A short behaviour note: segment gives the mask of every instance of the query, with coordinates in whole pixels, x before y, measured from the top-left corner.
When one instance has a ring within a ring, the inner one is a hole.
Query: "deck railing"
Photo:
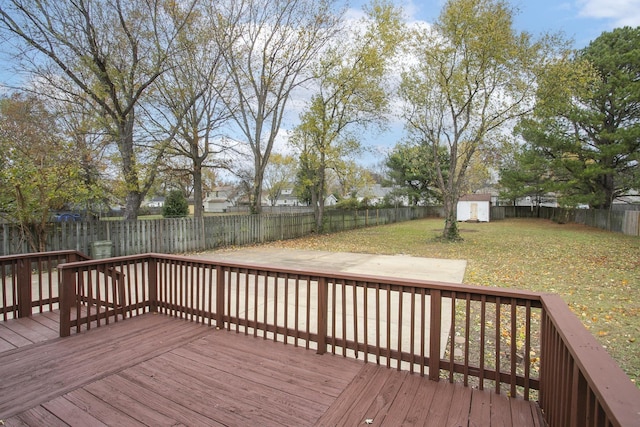
[[[433,380],[446,380],[505,393],[513,397],[538,400],[550,426],[623,426],[640,424],[640,392],[568,308],[561,298],[555,295],[434,282],[278,268],[154,254],[137,256],[68,263],[59,267],[63,274],[60,301],[62,336],[148,312],[156,312],[289,344],[361,359],[396,369],[404,369],[426,375]]]
[[[52,252],[7,256],[0,256],[0,311],[1,319],[5,321],[10,319],[31,316],[34,311],[40,313],[53,310],[58,308],[58,275],[57,266],[63,263],[90,259],[85,255],[76,251],[57,251]]]

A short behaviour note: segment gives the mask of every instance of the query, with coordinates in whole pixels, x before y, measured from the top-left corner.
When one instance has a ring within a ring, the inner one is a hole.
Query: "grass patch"
[[[316,235],[304,238],[267,244],[276,247],[378,254],[402,254],[431,258],[464,259],[468,262],[463,283],[485,286],[506,287],[559,294],[633,381],[640,387],[640,239],[575,224],[557,224],[547,220],[513,219],[488,223],[460,223],[460,233],[464,240],[456,243],[439,242],[435,239],[441,232],[444,223],[442,219],[428,219],[325,235]]]

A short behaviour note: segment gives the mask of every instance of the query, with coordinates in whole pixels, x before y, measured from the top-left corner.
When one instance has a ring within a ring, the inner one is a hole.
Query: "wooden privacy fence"
[[[432,380],[456,382],[538,401],[550,426],[623,426],[640,424],[640,392],[572,313],[563,301],[556,295],[444,283],[293,269],[286,269],[155,254],[61,264],[63,283],[60,297],[61,335],[65,336],[148,312],[155,312],[228,330],[316,350],[320,354],[328,352],[426,375]],[[112,280],[107,271],[119,271],[120,280]]]
[[[633,236],[640,236],[640,211],[636,210],[613,210],[591,209],[574,209],[543,207],[535,208],[520,206],[500,206],[491,208],[490,216],[491,220],[496,220],[508,218],[540,218],[547,219],[562,223],[567,222],[572,222],[611,231]]]
[[[287,213],[283,214],[231,215],[208,216],[197,220],[193,218],[167,219],[128,221],[97,221],[52,223],[47,239],[47,251],[74,250],[94,256],[93,250],[95,242],[111,242],[111,256],[124,256],[150,252],[165,253],[181,253],[208,250],[225,246],[242,245],[300,237],[307,235],[315,230],[315,218],[313,213]],[[425,217],[438,212],[437,208],[421,207],[407,207],[392,209],[377,209],[357,211],[329,211],[325,214],[327,231],[339,231],[361,227],[379,225]],[[30,251],[28,245],[21,239],[18,227],[8,224],[0,224],[1,238],[0,255],[8,255],[26,253]]]

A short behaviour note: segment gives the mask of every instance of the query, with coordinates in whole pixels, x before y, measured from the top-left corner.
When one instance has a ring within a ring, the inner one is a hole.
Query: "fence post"
[[[220,329],[224,329],[224,311],[225,289],[224,271],[222,266],[217,265],[216,268],[216,327]]]
[[[148,260],[147,267],[148,286],[149,306],[149,312],[158,312],[158,291],[157,277],[158,279],[157,270],[157,261],[155,257],[153,257]]]
[[[70,314],[72,303],[74,299],[76,286],[75,281],[75,274],[73,270],[61,267],[62,271],[61,278],[61,282],[59,286],[59,299],[60,321],[60,337],[66,337],[70,336],[71,323]]]
[[[321,355],[326,353],[327,335],[328,302],[328,292],[327,279],[324,277],[320,277],[318,281],[317,316],[317,354]]]
[[[430,331],[429,354],[429,379],[433,381],[439,381],[440,355],[441,325],[441,309],[442,299],[440,290],[430,290]]]
[[[17,262],[17,272],[16,270],[18,301],[18,316],[19,318],[31,316],[32,306],[32,296],[31,273],[31,259],[19,259]]]

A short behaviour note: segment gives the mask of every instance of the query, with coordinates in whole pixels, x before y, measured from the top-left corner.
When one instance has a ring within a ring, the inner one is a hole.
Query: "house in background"
[[[491,194],[469,194],[460,198],[457,205],[457,221],[490,222]]]
[[[291,188],[284,188],[281,192],[275,202],[274,206],[308,206],[307,203],[299,199],[295,194],[294,190]]]
[[[163,207],[165,202],[165,197],[161,196],[156,196],[151,199],[147,204],[148,207],[155,208]]]
[[[216,213],[226,212],[228,208],[234,206],[238,191],[235,186],[219,186],[208,192],[207,193],[203,201],[205,212],[218,212]]]

